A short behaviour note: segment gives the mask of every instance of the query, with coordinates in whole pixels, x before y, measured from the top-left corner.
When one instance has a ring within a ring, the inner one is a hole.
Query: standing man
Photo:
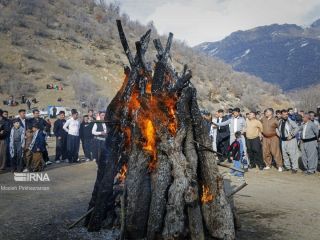
[[[262,144],[261,144],[263,128],[262,123],[258,120],[256,118],[256,113],[252,111],[251,111],[248,116],[247,124],[245,132],[246,132],[246,138],[247,150],[250,161],[250,168],[255,168],[257,165],[260,170],[263,170],[264,166],[262,152]]]
[[[218,127],[229,126],[230,136],[229,143],[230,145],[235,141],[236,137],[235,138],[235,133],[239,131],[243,134],[246,127],[246,120],[242,117],[240,115],[240,109],[238,108],[234,108],[233,110],[232,117],[227,120],[220,123],[212,123]],[[244,136],[242,135],[241,139],[244,147],[244,157],[245,157],[247,152],[245,140]]]
[[[301,140],[302,161],[304,166],[306,170],[305,173],[308,174],[313,174],[316,172],[318,161],[318,144],[317,142],[318,138],[319,130],[314,122],[312,122],[310,118],[310,114],[305,114],[303,119],[302,132]]]
[[[24,128],[20,126],[20,123],[18,119],[13,120],[13,126],[10,133],[10,149],[11,167],[13,172],[18,171],[18,172],[22,172],[24,168],[23,154],[23,150],[25,141],[25,130]]]
[[[289,118],[289,115],[287,110],[283,109],[281,112],[281,118],[279,122],[279,127],[277,130],[277,134],[280,138],[281,142],[282,154],[284,162],[285,170],[287,171],[292,170],[293,174],[297,173],[298,169],[298,161],[299,157],[298,146],[296,136],[299,131],[299,128],[297,124]]]
[[[92,156],[93,137],[92,130],[93,124],[89,122],[89,118],[88,115],[84,115],[83,118],[83,120],[80,126],[80,137],[82,144],[82,146],[86,160],[87,161],[89,161],[93,159]]]
[[[46,129],[48,124],[47,123],[44,119],[40,117],[40,113],[38,109],[34,109],[33,112],[33,118],[30,119],[29,123],[26,124],[32,127],[32,126],[36,125],[38,126],[40,131],[42,131],[45,136],[45,129]],[[42,155],[43,159],[47,165],[53,164],[52,163],[49,158],[48,152],[46,146],[44,151],[42,151]],[[44,145],[47,146],[47,143]]]
[[[212,143],[212,147],[213,151],[217,152],[217,128],[213,125],[211,125],[210,130],[209,136],[211,137]],[[217,123],[217,120],[219,116],[218,117],[218,112],[215,112],[212,118],[212,123]]]
[[[216,129],[217,133],[216,134],[217,151],[223,155],[224,156],[220,156],[219,154],[219,160],[222,157],[226,157],[228,152],[227,150],[229,145],[230,139],[230,133],[229,126],[227,125],[223,126],[218,126]],[[228,120],[229,118],[228,116],[224,116],[224,110],[220,109],[218,111],[218,118],[212,123],[216,123],[217,125],[220,123],[222,123]]]
[[[79,132],[80,126],[80,122],[78,118],[78,113],[76,109],[72,109],[71,111],[72,117],[66,121],[66,122],[63,127],[64,130],[68,133],[67,140],[67,146],[68,158],[67,162],[74,163],[78,162],[79,147],[80,143]]]
[[[277,135],[277,131],[276,131],[279,125],[278,120],[273,116],[274,112],[275,111],[271,108],[267,108],[269,109],[266,109],[264,115],[265,115],[261,120],[263,128],[263,155],[266,166],[264,169],[267,170],[271,168],[272,164],[272,159],[273,157],[275,161],[279,172],[283,172],[282,163],[282,158],[280,148],[280,144],[279,139]]]
[[[45,127],[46,129],[47,123],[44,119],[40,117],[40,113],[38,109],[34,109],[33,112],[33,118],[31,118],[29,123],[31,127],[36,124],[39,126],[39,130],[44,131]]]
[[[52,110],[52,114],[53,112],[52,117],[55,118],[56,118],[57,114],[57,109],[55,105]]]
[[[18,115],[18,120],[20,124],[20,126],[24,128],[26,130],[28,128],[26,118],[26,111],[25,109],[21,109],[18,111],[19,117]]]
[[[2,117],[3,112],[0,108],[0,171],[3,170],[5,170],[7,161],[7,135],[8,135],[10,130],[8,122],[3,116]]]
[[[66,122],[65,117],[65,113],[64,111],[60,111],[58,115],[58,119],[54,122],[54,127],[53,131],[55,136],[56,136],[56,150],[55,161],[56,163],[60,163],[60,159],[61,160],[65,161],[67,158],[67,133],[63,128],[63,127]]]
[[[96,120],[94,115],[94,111],[91,109],[89,109],[88,112],[88,116],[89,122],[91,122]]]
[[[106,143],[105,144],[107,133],[107,127],[105,123],[101,122],[95,122],[92,129],[92,133],[94,137],[94,144],[95,146],[94,157],[96,160],[98,165],[103,164],[105,159],[105,155]],[[99,114],[99,119],[102,121],[104,121],[105,117],[105,112],[100,111]]]

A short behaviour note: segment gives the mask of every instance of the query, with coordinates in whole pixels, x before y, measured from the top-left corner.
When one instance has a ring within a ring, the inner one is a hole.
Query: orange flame
[[[176,107],[177,97],[167,92],[152,94],[152,77],[147,76],[148,80],[146,87],[147,96],[140,96],[140,90],[136,84],[127,106],[131,117],[135,122],[141,131],[143,141],[142,144],[142,149],[150,155],[149,170],[152,171],[156,168],[157,158],[157,132],[166,128],[169,133],[174,136],[177,130]],[[131,133],[128,129],[123,129],[126,135],[128,141],[125,142],[126,146],[131,144],[131,141],[136,141],[139,139],[130,139]],[[170,75],[166,76],[166,81],[170,83]],[[143,75],[143,72],[139,73]]]
[[[202,187],[202,191],[201,202],[205,204],[206,203],[211,202],[213,199],[213,194],[210,193],[209,188],[209,187],[203,185]]]
[[[124,164],[121,169],[118,176],[118,180],[122,183],[125,181],[128,168],[127,169],[127,164]]]

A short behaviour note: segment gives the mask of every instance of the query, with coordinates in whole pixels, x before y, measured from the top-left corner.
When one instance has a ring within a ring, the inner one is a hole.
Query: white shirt
[[[234,129],[234,133],[238,132],[237,131],[237,124],[238,118],[234,118],[234,127],[233,125]]]
[[[303,129],[302,135],[302,139],[305,139],[305,136],[308,122],[304,124]]]
[[[68,131],[68,134],[75,136],[79,136],[80,122],[78,119],[74,120],[76,119],[71,118],[67,120],[63,127],[63,128],[67,133]]]
[[[95,123],[92,129],[92,134],[96,136],[102,135],[102,133],[107,133],[107,128],[105,123],[102,123],[103,128],[103,132],[99,131],[97,131],[97,124]]]
[[[21,118],[20,119],[22,123],[24,128],[26,127],[26,120]]]

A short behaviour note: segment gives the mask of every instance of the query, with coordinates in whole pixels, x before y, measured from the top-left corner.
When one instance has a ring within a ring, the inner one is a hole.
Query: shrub
[[[65,69],[72,70],[72,68],[67,62],[60,60],[58,62],[58,66]]]

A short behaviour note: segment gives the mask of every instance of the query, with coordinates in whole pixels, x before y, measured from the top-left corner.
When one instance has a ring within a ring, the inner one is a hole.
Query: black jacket
[[[28,128],[31,129],[35,123],[39,124],[39,128],[42,132],[47,126],[47,122],[42,118],[32,118],[28,120],[27,125]]]
[[[83,142],[84,139],[92,139],[93,137],[92,131],[93,125],[92,123],[88,123],[82,122],[80,126],[80,130],[79,135],[80,133],[80,138]]]
[[[9,121],[4,118],[3,117],[0,121],[0,139],[3,140],[1,139],[6,139],[10,133],[10,128]]]
[[[63,129],[63,125],[64,125],[66,121],[65,119],[61,120],[62,119],[58,119],[54,122],[54,126],[53,131],[55,136],[58,137],[65,137],[67,136],[67,132]]]
[[[222,126],[217,128],[217,136],[219,139],[228,137],[229,135],[230,137],[230,132],[229,125],[225,126]],[[222,122],[226,121],[230,118],[228,116],[224,116],[223,118],[222,116]]]

